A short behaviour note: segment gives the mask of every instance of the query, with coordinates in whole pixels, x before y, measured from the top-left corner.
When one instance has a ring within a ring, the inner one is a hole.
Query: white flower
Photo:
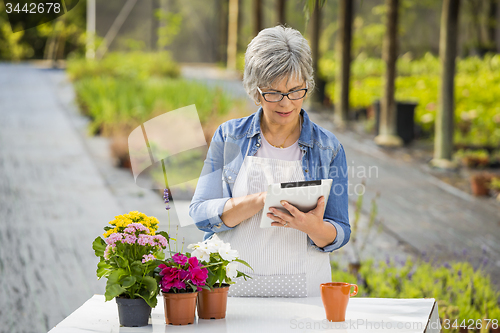
[[[230,279],[232,279],[236,277],[237,275],[237,271],[238,263],[236,262],[230,262],[226,267],[226,276]]]
[[[237,250],[231,250],[231,248],[229,243],[222,244],[224,245],[220,247],[218,251],[222,259],[229,261],[233,261],[239,257],[239,254]]]
[[[198,242],[197,244],[190,244],[186,247],[189,249],[196,249],[200,246]]]
[[[197,248],[190,254],[193,256],[198,257],[196,258],[200,261],[206,261],[206,262],[210,261],[210,254],[203,250],[199,248]]]
[[[210,239],[206,241],[207,247],[210,253],[217,253],[219,250],[224,244],[224,243],[215,233]]]

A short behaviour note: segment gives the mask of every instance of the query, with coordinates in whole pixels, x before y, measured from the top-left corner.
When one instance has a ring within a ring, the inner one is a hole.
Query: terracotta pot
[[[491,180],[492,176],[490,174],[486,173],[479,173],[471,176],[471,185],[472,191],[475,196],[487,196],[489,192],[489,190],[488,185]]]
[[[221,319],[225,318],[226,314],[227,297],[229,288],[229,286],[222,287],[214,287],[212,291],[204,289],[198,294],[198,300],[197,304],[198,316],[201,319]]]
[[[326,316],[328,321],[337,322],[341,322],[345,321],[345,315],[348,303],[350,296],[355,296],[358,291],[358,286],[354,284],[339,282],[333,282],[329,283],[324,283],[320,285],[323,304],[325,308]],[[355,287],[354,293],[350,293],[351,287]]]
[[[195,319],[196,301],[198,292],[193,292],[189,293],[163,293],[164,301],[165,316],[165,320],[167,324],[178,325],[184,325],[193,324]]]

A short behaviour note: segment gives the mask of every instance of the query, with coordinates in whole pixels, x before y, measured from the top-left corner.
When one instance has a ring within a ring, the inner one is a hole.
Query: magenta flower
[[[188,259],[186,256],[180,253],[179,253],[172,255],[172,259],[173,259],[175,263],[182,265],[185,265],[187,263]]]
[[[199,266],[199,263],[197,257],[193,256],[193,257],[188,258],[189,266],[191,268],[195,268]]]
[[[205,285],[205,283],[208,277],[208,269],[206,268],[202,268],[196,267],[198,268],[189,268],[192,283],[197,286],[201,286]]]

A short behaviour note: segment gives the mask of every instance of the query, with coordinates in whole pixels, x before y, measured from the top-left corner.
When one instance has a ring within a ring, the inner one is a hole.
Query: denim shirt
[[[197,227],[205,232],[205,239],[216,233],[238,227],[227,227],[221,219],[225,204],[232,196],[233,186],[245,156],[254,156],[261,145],[261,138],[260,119],[263,111],[261,107],[257,112],[247,117],[230,120],[220,125],[213,136],[195,192],[189,208],[189,214],[194,220]],[[336,228],[337,234],[335,240],[330,244],[322,248],[317,247],[308,236],[309,243],[320,252],[331,252],[345,245],[349,240],[351,232],[348,215],[348,172],[345,153],[343,147],[334,135],[311,121],[306,112],[302,108],[303,122],[298,144],[303,153],[302,162],[302,168],[305,180],[333,179],[332,188],[326,205],[323,220],[332,224]]]

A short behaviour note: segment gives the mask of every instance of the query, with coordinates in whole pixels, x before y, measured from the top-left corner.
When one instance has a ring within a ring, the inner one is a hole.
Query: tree
[[[285,24],[286,22],[286,0],[277,0],[276,4],[276,8],[278,21],[279,24]]]
[[[382,55],[386,65],[386,69],[384,79],[384,89],[381,102],[379,129],[379,134],[375,139],[375,143],[382,146],[390,146],[388,147],[402,146],[403,142],[401,138],[397,136],[396,119],[395,88],[396,67],[397,55],[397,38],[398,20],[399,0],[386,0],[387,13],[386,32],[383,43],[383,53]]]
[[[237,50],[237,45],[238,23],[238,0],[229,0],[229,17],[228,32],[227,55],[227,68],[231,70],[236,70]]]
[[[434,166],[447,169],[456,167],[451,160],[453,151],[454,111],[454,91],[455,61],[457,53],[458,27],[460,0],[444,0],[441,20],[440,39],[441,84],[438,110],[435,127],[434,153],[434,157],[431,163]]]
[[[325,95],[324,91],[326,82],[318,75],[318,64],[320,57],[319,47],[319,43],[321,28],[321,10],[325,0],[314,0],[313,2],[314,8],[310,8],[308,9],[311,10],[312,9],[311,36],[311,49],[313,64],[314,78],[316,86],[316,92],[312,96],[312,102],[318,105],[322,105]]]
[[[253,20],[254,36],[257,36],[260,31],[261,31],[263,27],[262,18],[262,0],[253,0]]]
[[[336,85],[335,90],[336,94],[335,99],[336,103],[335,107],[336,119],[339,125],[344,126],[348,121],[349,103],[350,71],[351,66],[352,42],[353,8],[354,0],[340,0],[339,2],[338,31],[336,44],[337,58],[338,67],[337,65]]]

